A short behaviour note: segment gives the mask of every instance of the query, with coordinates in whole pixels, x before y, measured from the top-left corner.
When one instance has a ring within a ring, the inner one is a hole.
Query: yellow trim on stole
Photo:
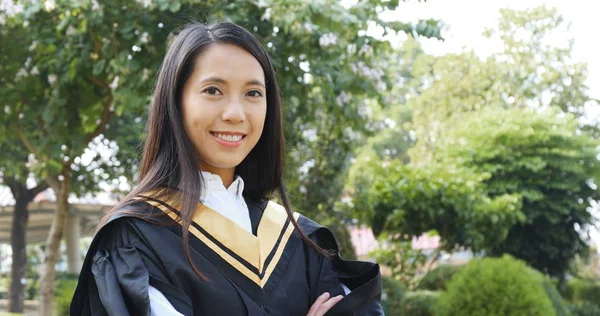
[[[278,239],[281,234],[287,219],[287,214],[284,207],[274,202],[269,201],[264,211],[259,224],[256,237],[218,212],[200,203],[193,216],[193,221],[229,250],[233,252],[259,270],[259,274],[264,271],[263,277],[261,278],[207,237],[192,225],[188,228],[190,232],[212,250],[237,270],[262,288],[267,282],[274,269],[279,261],[289,239],[294,230],[294,226],[290,223],[283,235],[278,247],[274,249]],[[151,192],[134,198],[159,208],[175,221],[181,224],[181,218],[162,203],[143,198],[148,197],[156,199]],[[268,256],[274,250],[274,256],[265,268],[265,263]],[[172,200],[166,201],[160,201],[176,209]],[[294,220],[299,219],[299,213],[294,213]]]

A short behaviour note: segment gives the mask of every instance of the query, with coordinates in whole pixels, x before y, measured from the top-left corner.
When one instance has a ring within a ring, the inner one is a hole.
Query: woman
[[[181,30],[170,45],[159,73],[149,118],[138,186],[103,219],[86,257],[71,307],[71,315],[325,315],[383,315],[379,302],[381,283],[378,264],[344,260],[339,256],[336,241],[329,230],[291,210],[283,184],[284,146],[280,96],[275,74],[270,58],[256,38],[246,30],[232,23],[219,23],[208,26],[194,22]],[[284,206],[269,200],[276,190]]]

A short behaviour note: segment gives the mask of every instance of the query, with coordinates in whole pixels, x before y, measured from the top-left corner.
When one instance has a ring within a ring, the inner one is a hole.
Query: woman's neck
[[[225,188],[229,188],[229,186],[233,183],[234,179],[235,172],[235,168],[220,168],[209,165],[203,164],[200,165],[200,170],[203,171],[211,173],[219,176]]]

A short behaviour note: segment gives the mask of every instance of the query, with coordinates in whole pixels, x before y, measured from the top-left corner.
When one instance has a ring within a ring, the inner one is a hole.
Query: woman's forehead
[[[202,54],[197,58],[193,75],[197,80],[205,80],[211,78],[217,78],[226,83],[236,82],[237,83],[243,82],[244,84],[257,81],[264,85],[265,80],[264,75],[264,71],[258,60],[251,54],[238,46],[231,44],[219,44],[212,45]]]

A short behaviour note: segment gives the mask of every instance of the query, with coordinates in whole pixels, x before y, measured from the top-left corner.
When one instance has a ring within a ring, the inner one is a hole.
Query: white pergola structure
[[[114,201],[104,197],[90,196],[83,198],[70,197],[67,221],[63,237],[66,243],[67,257],[67,272],[72,273],[79,273],[81,268],[83,255],[79,248],[80,237],[91,236],[101,216],[114,205]],[[54,216],[56,205],[56,199],[51,189],[39,193],[28,206],[29,214],[26,236],[27,244],[46,241]],[[10,244],[12,221],[15,201],[9,188],[0,186],[0,244]]]

